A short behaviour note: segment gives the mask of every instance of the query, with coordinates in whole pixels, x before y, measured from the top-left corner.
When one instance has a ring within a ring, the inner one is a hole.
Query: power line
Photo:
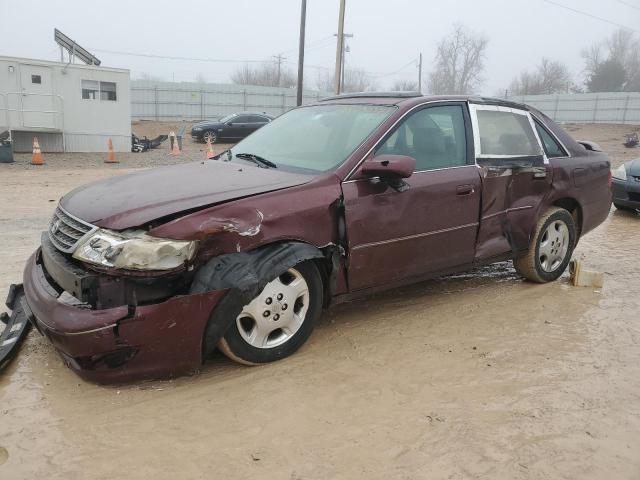
[[[631,31],[635,32],[640,33],[640,31],[631,28],[613,21],[591,14],[587,12],[570,7],[556,2],[552,0],[541,0],[547,3],[573,12],[578,14],[602,21],[609,24],[616,26],[625,30]]]
[[[640,7],[636,5],[630,3],[623,0],[617,0],[619,4],[625,5],[631,8],[638,10],[640,10]]]
[[[221,63],[264,63],[264,60],[239,60],[223,59],[203,58],[193,57],[173,56],[152,54],[117,51],[93,48],[90,49],[93,51],[111,54],[129,56],[164,59],[174,60],[206,62]]]
[[[412,60],[398,69],[394,71],[388,73],[384,73],[376,75],[372,75],[376,78],[381,78],[391,76],[397,74],[406,68],[412,65],[416,65],[417,60],[416,59],[412,59]]]

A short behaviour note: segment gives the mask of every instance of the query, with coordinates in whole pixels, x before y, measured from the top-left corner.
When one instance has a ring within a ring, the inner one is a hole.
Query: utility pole
[[[281,84],[281,66],[282,62],[287,59],[281,54],[279,54],[274,56],[277,62],[277,78],[276,80],[278,88]]]
[[[301,106],[303,102],[303,75],[304,55],[305,35],[306,13],[306,0],[301,0],[301,19],[300,24],[299,47],[298,67],[297,86],[297,106]]]
[[[419,56],[418,76],[418,92],[422,94],[422,70],[423,62],[422,53],[420,53]]]
[[[341,77],[343,56],[344,42],[344,27],[345,5],[345,0],[340,0],[339,22],[338,26],[336,58],[335,77],[334,75],[335,87],[335,93],[340,94],[342,86],[341,83]]]
[[[346,38],[352,38],[354,34],[343,33],[343,45],[341,63],[341,90],[344,90],[345,78],[346,53],[350,51],[349,47],[346,43]],[[337,33],[333,35],[337,37]]]

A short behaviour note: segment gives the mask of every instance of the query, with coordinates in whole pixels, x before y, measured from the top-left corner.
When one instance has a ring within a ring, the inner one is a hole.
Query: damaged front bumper
[[[28,309],[20,313],[29,319],[41,334],[48,338],[62,357],[65,363],[85,379],[100,382],[128,381],[146,378],[163,378],[192,373],[200,369],[202,362],[202,337],[211,313],[227,290],[220,290],[196,294],[175,296],[157,303],[119,305],[109,308],[92,308],[85,304],[69,304],[62,294],[63,290],[47,271],[40,248],[28,260],[23,276],[25,298]],[[73,277],[73,269],[62,266],[68,276]]]

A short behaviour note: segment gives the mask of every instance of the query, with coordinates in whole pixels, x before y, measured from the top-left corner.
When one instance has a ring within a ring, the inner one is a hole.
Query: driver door
[[[397,282],[467,264],[473,261],[479,216],[481,179],[474,161],[471,127],[466,104],[454,102],[424,107],[408,115],[385,137],[372,154],[392,154],[413,156],[416,160],[416,170],[411,177],[405,180],[409,188],[401,193],[379,178],[365,178],[356,171],[355,178],[343,182],[343,189],[348,247],[348,282],[351,291]]]

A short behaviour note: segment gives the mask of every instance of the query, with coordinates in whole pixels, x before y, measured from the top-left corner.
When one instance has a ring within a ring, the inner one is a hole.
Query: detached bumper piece
[[[6,303],[7,307],[12,311],[11,315],[3,312],[0,316],[0,321],[5,324],[4,329],[0,335],[0,371],[4,369],[16,355],[21,344],[29,332],[31,327],[30,318],[32,315],[26,302],[22,285],[11,285],[8,297]]]

